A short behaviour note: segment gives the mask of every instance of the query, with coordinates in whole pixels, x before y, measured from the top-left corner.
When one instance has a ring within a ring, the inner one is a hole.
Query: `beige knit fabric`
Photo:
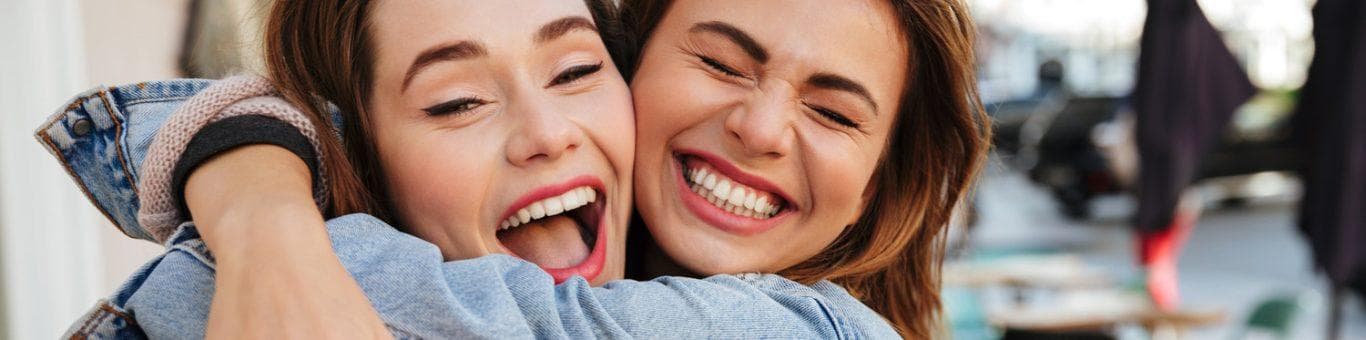
[[[313,144],[316,154],[321,158],[322,154],[318,147],[317,131],[303,113],[278,96],[270,82],[262,77],[246,75],[227,78],[219,81],[192,97],[173,113],[158,132],[150,146],[142,167],[139,188],[140,207],[137,220],[147,232],[160,242],[165,242],[179,224],[184,222],[189,216],[180,216],[176,206],[181,197],[174,197],[172,178],[174,169],[193,136],[201,129],[212,122],[231,117],[246,115],[261,115],[281,120],[295,127]],[[326,178],[320,178],[321,185],[315,188],[314,197],[320,208],[326,204]],[[323,162],[319,161],[319,173],[324,173]]]

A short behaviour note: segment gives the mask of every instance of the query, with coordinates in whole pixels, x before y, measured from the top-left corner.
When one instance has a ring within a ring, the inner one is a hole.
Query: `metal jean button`
[[[84,136],[89,134],[93,128],[93,123],[88,119],[80,119],[74,123],[72,128],[74,133],[78,136]]]

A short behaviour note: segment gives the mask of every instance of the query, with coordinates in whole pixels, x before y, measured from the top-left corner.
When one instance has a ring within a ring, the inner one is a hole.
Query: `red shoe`
[[[1146,271],[1146,288],[1155,305],[1159,310],[1168,311],[1175,309],[1179,304],[1178,266],[1177,262],[1179,255],[1197,219],[1199,210],[1191,211],[1185,211],[1179,208],[1172,222],[1166,229],[1161,231],[1138,235],[1139,242],[1140,260]]]

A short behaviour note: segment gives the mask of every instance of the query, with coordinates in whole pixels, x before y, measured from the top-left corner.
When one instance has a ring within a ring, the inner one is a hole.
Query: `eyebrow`
[[[455,61],[488,56],[488,50],[483,44],[474,41],[464,40],[431,48],[419,54],[414,60],[405,74],[401,88],[401,92],[405,91],[416,74],[427,67],[440,62]],[[534,41],[539,45],[559,38],[573,31],[582,30],[598,32],[597,28],[589,18],[581,16],[568,16],[550,22],[542,26],[535,35]]]
[[[847,92],[857,95],[873,108],[875,113],[878,109],[878,105],[873,99],[869,91],[861,84],[849,78],[834,74],[828,73],[817,73],[807,78],[806,83],[814,87]]]
[[[570,32],[578,30],[590,31],[596,33],[598,32],[598,28],[588,18],[581,16],[569,16],[549,22],[541,27],[535,37],[535,42],[539,44],[547,42],[558,38]]]
[[[769,55],[768,51],[748,34],[744,31],[730,24],[719,21],[709,21],[695,24],[688,32],[697,33],[707,32],[722,35],[741,47],[742,50],[752,58],[762,64],[769,60]]]
[[[411,81],[416,74],[423,69],[438,62],[462,60],[479,57],[483,57],[488,55],[487,49],[481,44],[477,42],[465,40],[434,47],[422,52],[416,57],[406,73],[401,88],[401,92],[405,91]]]

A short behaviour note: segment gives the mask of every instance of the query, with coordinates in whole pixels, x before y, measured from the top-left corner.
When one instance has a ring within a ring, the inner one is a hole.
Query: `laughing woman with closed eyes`
[[[339,306],[348,315],[378,315],[394,334],[496,334],[528,326],[537,336],[878,336],[933,337],[938,313],[938,271],[947,219],[981,164],[988,132],[974,92],[970,19],[959,1],[896,1],[798,2],[776,7],[765,1],[624,1],[627,47],[616,55],[629,76],[635,110],[634,197],[649,240],[634,256],[658,257],[697,275],[716,275],[704,280],[664,277],[647,282],[613,281],[599,289],[573,278],[541,279],[507,257],[436,264],[411,273],[357,271],[357,261],[403,266],[416,262],[399,252],[354,256],[365,247],[345,245],[358,235],[383,235],[383,228],[348,234],[347,225],[382,225],[352,216],[327,222],[336,252],[376,309]],[[249,147],[229,152],[202,164],[188,180],[184,195],[194,216],[263,212],[264,219],[236,219],[218,226],[216,250],[284,238],[279,230],[300,224],[291,212],[313,204],[307,195],[292,195],[291,209],[233,209],[236,197],[271,197],[289,190],[249,186],[265,177],[300,188],[332,173],[303,170],[280,176],[261,170],[279,164],[300,164],[294,153]],[[401,227],[455,202],[399,203],[398,197],[424,197],[432,193],[396,194],[396,187],[415,187],[433,179],[421,172],[403,174],[386,165],[359,177],[370,188],[369,176],[379,176],[395,200],[370,211]],[[500,231],[495,244],[555,243],[555,223],[528,223],[515,202],[510,210],[487,213]],[[442,297],[451,308],[433,308],[462,321],[439,324],[394,324],[410,305],[395,304],[423,289],[463,291]],[[555,246],[511,246],[506,251],[550,269],[583,257],[580,251],[549,250]],[[311,289],[350,282],[336,272],[304,274],[310,283],[286,283],[265,288],[308,295]],[[308,257],[327,250],[278,245],[273,252],[245,252],[232,261],[268,265],[273,256]],[[437,105],[474,113],[457,118],[479,125],[497,118],[496,99]],[[387,159],[431,154],[382,148],[350,155],[363,171],[366,157]],[[250,323],[255,311],[270,306],[257,304],[210,316]],[[410,286],[394,283],[394,275],[439,272]],[[437,245],[447,260],[466,258],[440,246],[443,238],[405,230]],[[205,200],[207,189],[239,186],[249,189]],[[366,201],[335,189],[328,194],[336,201]],[[516,306],[481,313],[475,309],[502,303]],[[560,150],[583,151],[583,143],[560,143]],[[237,277],[246,287],[265,278]],[[236,296],[269,295],[273,292],[245,291]],[[532,152],[527,160],[553,156]],[[727,275],[738,273],[774,273],[779,275]],[[647,268],[632,276],[652,277]],[[383,22],[371,21],[381,33]]]

